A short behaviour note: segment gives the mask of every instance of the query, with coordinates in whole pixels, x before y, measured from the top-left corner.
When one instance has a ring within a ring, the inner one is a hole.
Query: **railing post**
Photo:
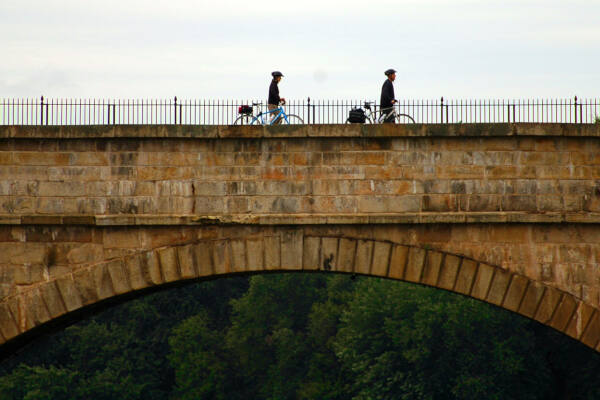
[[[511,121],[510,116],[510,104],[511,103],[507,104],[508,118],[508,123],[512,122]]]
[[[175,96],[174,99],[174,121],[176,125],[177,123],[177,96]]]
[[[577,123],[577,96],[575,96],[574,99],[574,113],[575,123]]]
[[[107,106],[107,125],[110,125],[111,114],[110,111],[110,103],[108,100],[106,104]]]
[[[43,125],[44,115],[44,98],[45,97],[41,96],[40,111],[40,125]]]
[[[307,100],[307,107],[308,113],[307,124],[310,124],[310,97],[308,97]]]
[[[443,119],[444,103],[444,99],[442,95],[441,99],[440,118],[440,123],[443,123],[444,117]]]

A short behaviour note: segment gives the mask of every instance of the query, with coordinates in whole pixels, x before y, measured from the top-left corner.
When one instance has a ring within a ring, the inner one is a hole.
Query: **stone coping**
[[[388,124],[371,125],[359,124],[280,125],[270,126],[195,125],[102,125],[80,126],[0,126],[0,139],[85,139],[108,138],[196,138],[213,139],[236,138],[271,138],[348,137],[378,138],[391,137],[498,137],[521,136],[566,137],[600,137],[600,124],[529,123],[482,123],[478,124],[404,124],[400,125]]]
[[[513,212],[459,212],[433,213],[357,214],[348,215],[332,214],[233,214],[211,215],[169,215],[149,214],[125,215],[0,215],[0,225],[80,225],[103,226],[124,226],[223,225],[351,225],[376,224],[444,224],[509,223],[574,223],[589,224],[600,223],[600,213],[559,213],[555,212],[541,213]]]

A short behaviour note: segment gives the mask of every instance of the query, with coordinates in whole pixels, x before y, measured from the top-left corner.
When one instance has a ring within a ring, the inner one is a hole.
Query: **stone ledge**
[[[596,224],[600,223],[600,213],[538,213],[516,212],[453,212],[425,213],[379,213],[346,215],[342,214],[227,214],[205,215],[165,215],[155,214],[119,215],[0,215],[0,225],[80,225],[103,226],[150,226],[205,225],[349,225],[382,224],[468,224],[491,223],[567,223]]]
[[[522,136],[565,137],[600,137],[600,124],[524,123],[481,123],[479,124],[418,124],[396,125],[382,124],[378,125],[344,124],[256,126],[208,125],[103,125],[81,126],[0,126],[0,139],[77,139],[118,138],[192,138],[209,139],[240,138],[276,138],[361,137],[365,138],[392,137],[499,137]]]

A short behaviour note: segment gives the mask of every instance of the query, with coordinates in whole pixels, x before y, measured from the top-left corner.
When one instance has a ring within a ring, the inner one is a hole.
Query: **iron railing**
[[[139,124],[225,125],[232,124],[238,116],[238,106],[262,102],[255,100],[181,100],[177,98],[161,100],[51,99],[0,99],[0,125],[94,125]],[[600,123],[600,98],[586,99],[554,99],[514,100],[499,99],[491,100],[447,100],[442,97],[438,100],[399,100],[397,111],[412,116],[416,123],[434,124],[447,123],[515,123],[520,122],[543,123]],[[307,124],[345,123],[351,108],[363,107],[366,100],[313,100],[309,99],[288,101],[286,113],[299,115]],[[267,110],[263,100],[261,110]]]

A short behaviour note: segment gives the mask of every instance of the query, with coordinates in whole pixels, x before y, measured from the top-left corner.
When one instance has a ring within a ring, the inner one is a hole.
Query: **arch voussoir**
[[[474,298],[520,314],[566,334],[592,348],[600,350],[600,313],[597,308],[566,292],[516,273],[462,255],[449,253],[426,246],[407,245],[387,240],[377,240],[361,237],[304,235],[303,229],[288,229],[280,232],[248,237],[200,239],[194,242],[156,248],[85,266],[67,274],[41,284],[5,300],[0,306],[0,344],[9,342],[33,329],[65,315],[110,298],[166,284],[230,274],[278,271],[325,271],[381,277],[431,286]]]

